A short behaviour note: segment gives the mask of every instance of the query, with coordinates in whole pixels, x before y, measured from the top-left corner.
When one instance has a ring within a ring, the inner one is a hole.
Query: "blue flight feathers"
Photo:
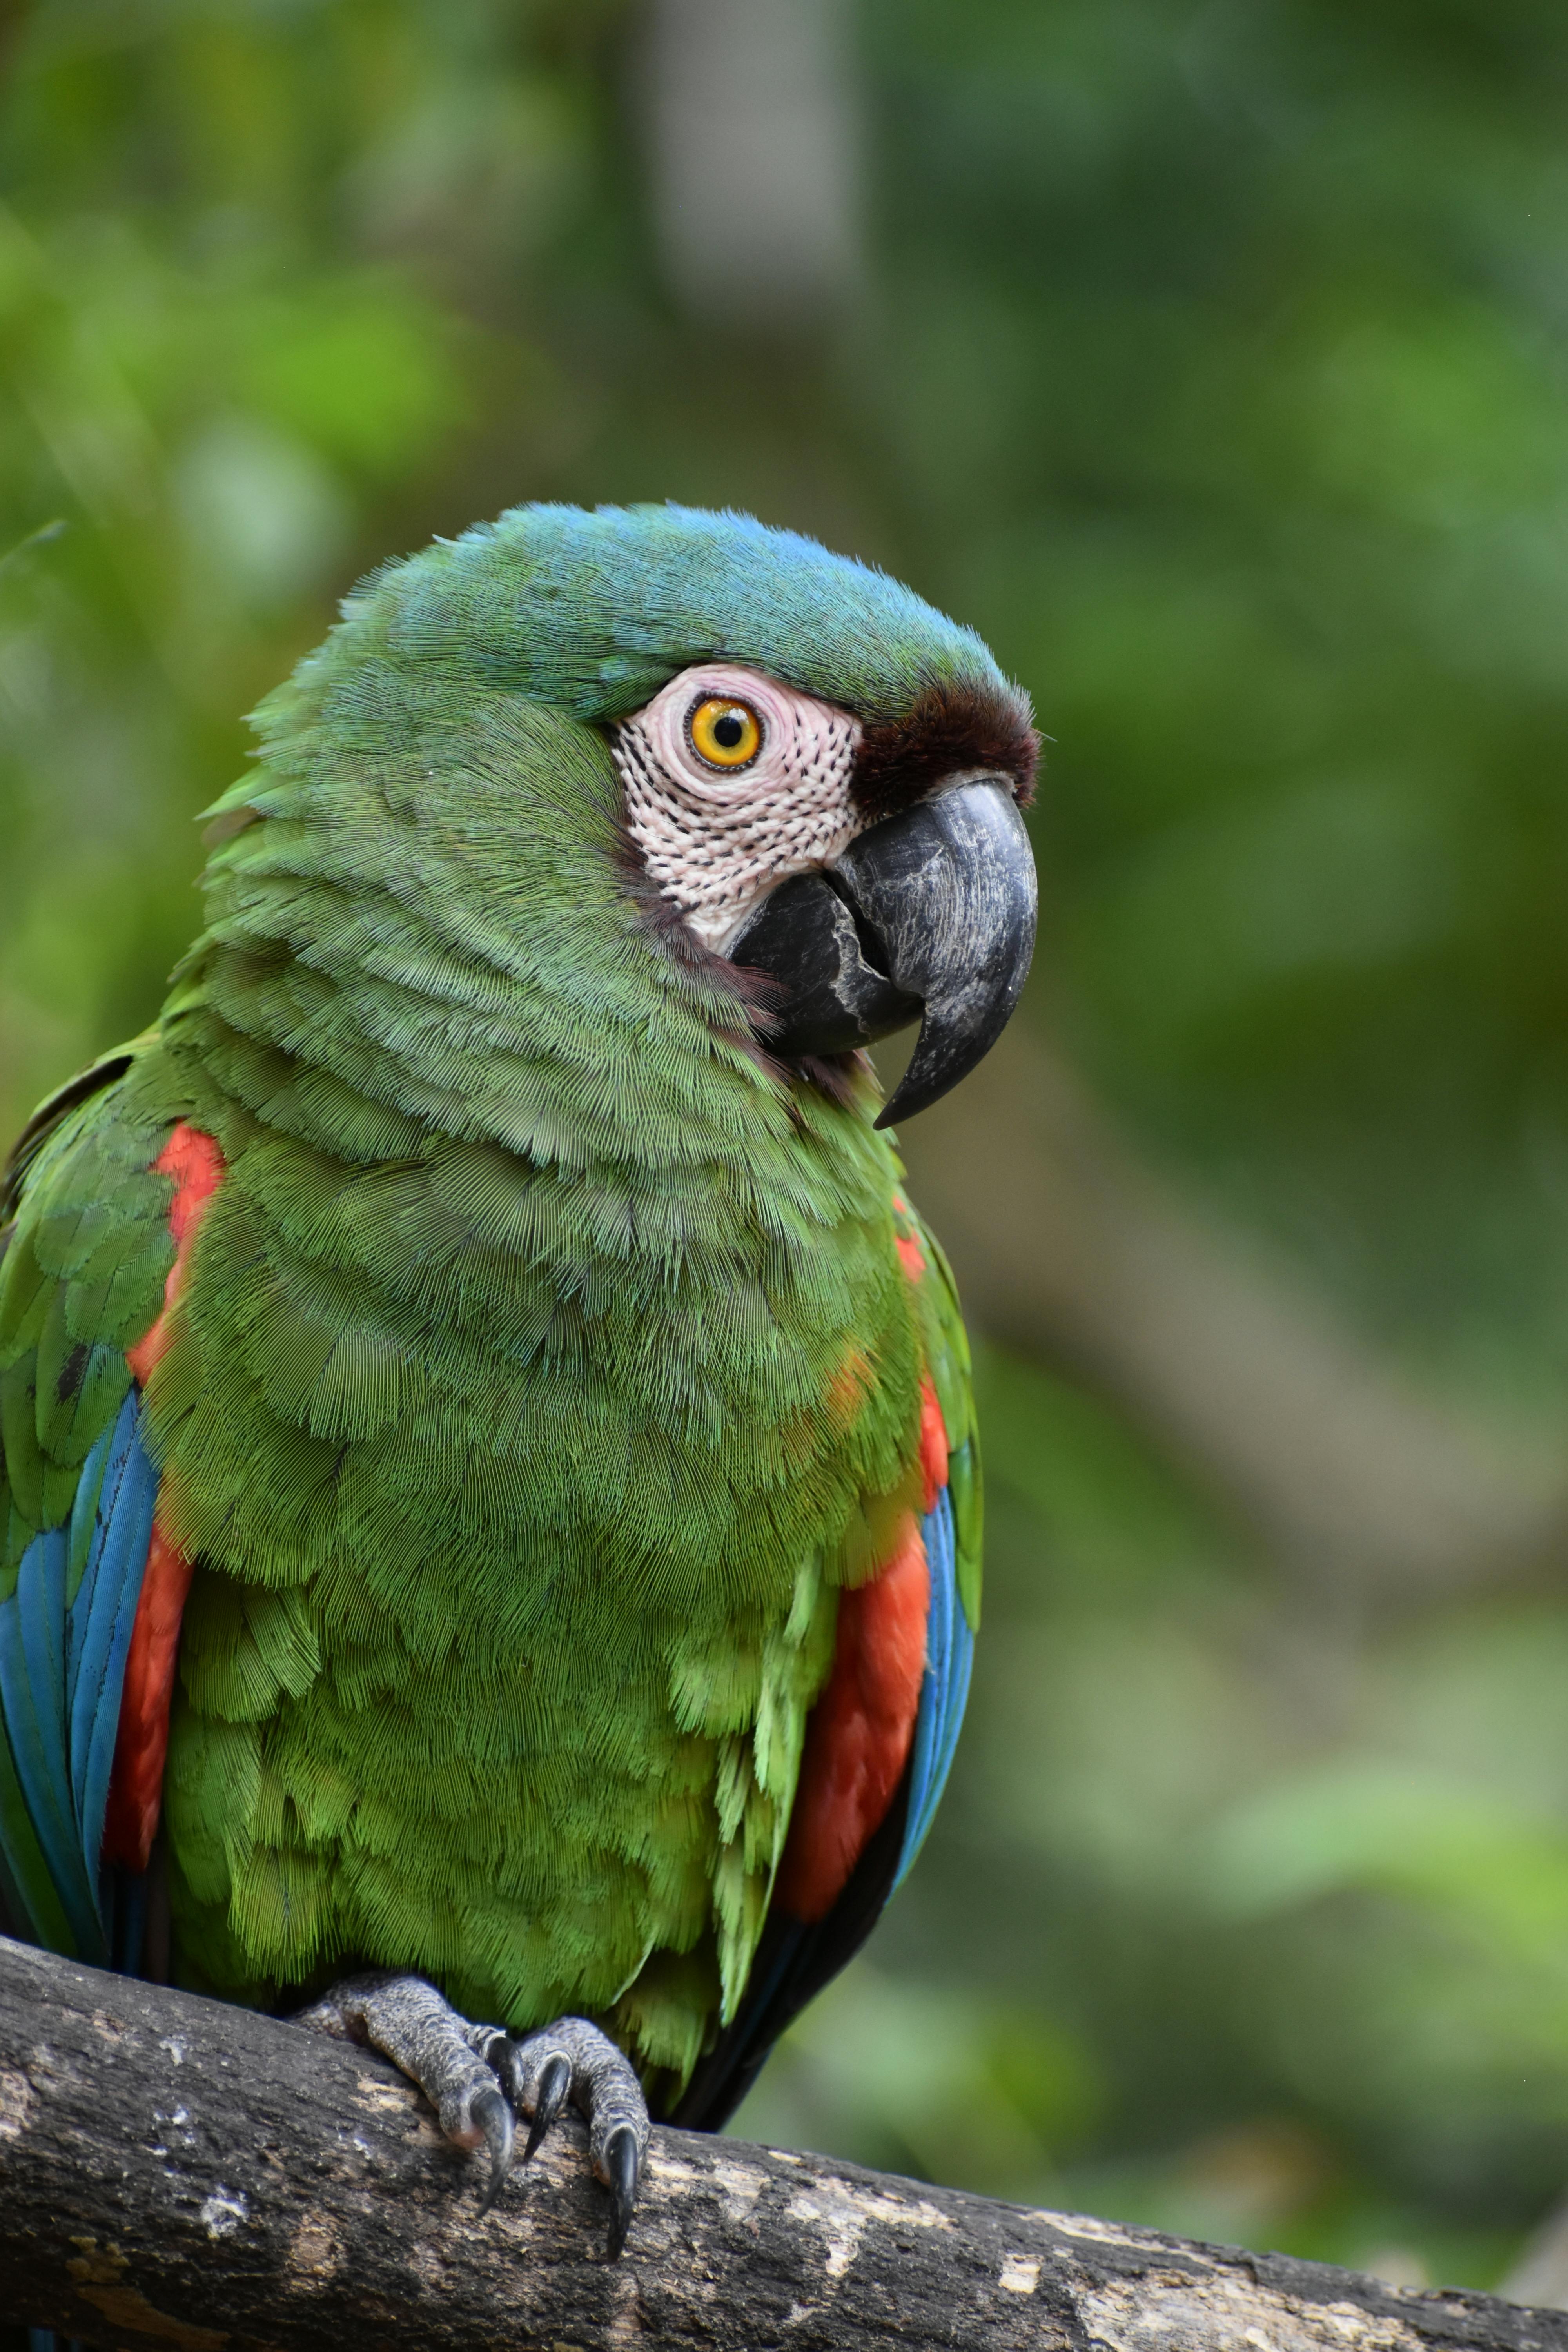
[[[894,1881],[895,1888],[911,1867],[933,1820],[949,1773],[967,1700],[973,1654],[973,1636],[958,1593],[955,1531],[950,1490],[944,1486],[921,1523],[931,1588],[926,1664],[910,1758],[910,1784],[905,1834]]]
[[[77,1957],[101,1963],[110,1958],[99,1862],[127,1658],[151,1538],[159,1476],[142,1439],[141,1399],[132,1389],[111,1430],[99,1439],[83,1467],[71,1522],[37,1535],[23,1556],[16,1590],[0,1610],[0,1880],[20,1926],[57,1949],[61,1911]],[[86,1558],[74,1599],[67,1605],[68,1568],[85,1545]]]

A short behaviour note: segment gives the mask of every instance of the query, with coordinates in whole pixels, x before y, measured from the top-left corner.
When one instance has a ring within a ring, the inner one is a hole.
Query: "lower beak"
[[[788,990],[772,1045],[786,1058],[837,1054],[871,1044],[920,1019],[921,1031],[903,1079],[875,1123],[879,1128],[927,1108],[967,1075],[996,1040],[1016,1003],[1032,958],[1037,919],[1037,879],[1027,835],[1005,778],[972,776],[863,832],[826,868],[781,883],[749,918],[727,950],[731,961],[769,973]]]

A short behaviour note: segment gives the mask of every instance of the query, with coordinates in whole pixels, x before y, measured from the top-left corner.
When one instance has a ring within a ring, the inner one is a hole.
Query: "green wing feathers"
[[[69,1519],[84,1463],[96,1443],[112,1424],[132,1382],[125,1352],[153,1321],[174,1254],[166,1220],[171,1186],[152,1166],[179,1110],[162,1111],[159,1079],[168,1082],[153,1039],[143,1039],[80,1074],[41,1107],[11,1155],[0,1196],[5,1215],[0,1233],[0,1601],[12,1593],[23,1554],[35,1536]]]
[[[922,1360],[936,1393],[947,1441],[949,1492],[953,1514],[959,1592],[971,1632],[979,1631],[983,1538],[983,1488],[971,1354],[954,1279],[946,1255],[928,1223],[900,1192],[894,1206],[900,1242],[917,1244],[925,1270],[913,1286]]]

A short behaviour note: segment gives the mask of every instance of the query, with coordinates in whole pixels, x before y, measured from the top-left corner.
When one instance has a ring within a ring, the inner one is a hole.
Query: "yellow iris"
[[[698,704],[688,719],[689,740],[700,757],[710,765],[724,770],[738,770],[751,763],[762,746],[763,729],[755,711],[742,700],[711,696]]]

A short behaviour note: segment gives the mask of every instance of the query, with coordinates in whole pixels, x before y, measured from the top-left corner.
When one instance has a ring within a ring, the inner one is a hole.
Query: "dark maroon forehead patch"
[[[1020,688],[966,684],[930,688],[903,717],[866,728],[849,784],[852,802],[872,820],[893,813],[926,794],[948,775],[982,769],[1011,776],[1020,806],[1032,800],[1040,744],[1028,700]]]

